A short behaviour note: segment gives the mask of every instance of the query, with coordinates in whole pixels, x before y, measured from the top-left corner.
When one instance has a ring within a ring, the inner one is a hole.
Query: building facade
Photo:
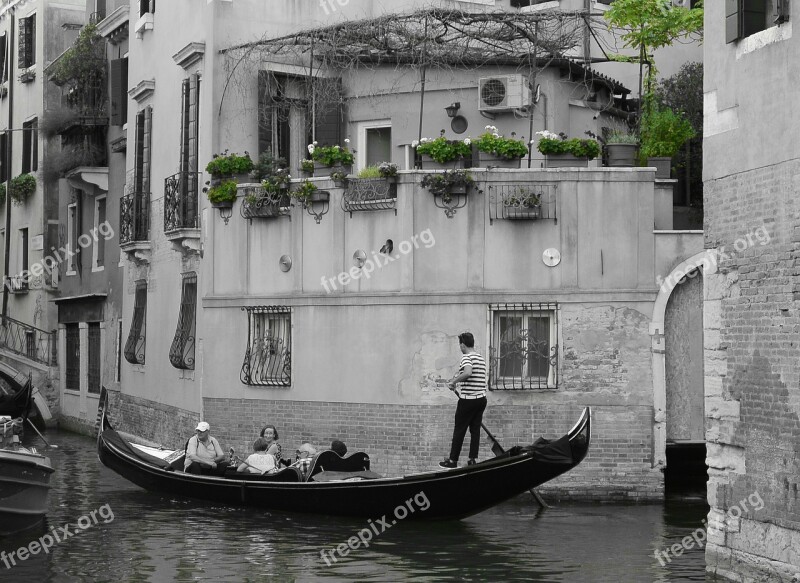
[[[705,120],[704,169],[706,222],[705,248],[718,261],[705,272],[704,300],[705,378],[709,477],[708,494],[710,510],[706,556],[709,571],[734,580],[795,581],[800,570],[800,510],[798,506],[798,446],[800,435],[797,360],[794,353],[798,330],[797,297],[798,216],[796,196],[799,152],[791,136],[798,125],[797,115],[785,111],[776,95],[787,95],[797,87],[800,42],[793,32],[793,15],[787,14],[788,2],[749,6],[747,13],[737,9],[736,3],[707,3],[705,25]]]

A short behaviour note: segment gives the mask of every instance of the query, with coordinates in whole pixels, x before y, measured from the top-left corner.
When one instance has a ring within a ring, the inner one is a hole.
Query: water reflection
[[[640,506],[561,504],[541,512],[528,494],[461,522],[422,523],[400,522],[358,548],[325,563],[319,551],[331,551],[368,526],[365,520],[272,513],[257,509],[234,508],[146,493],[102,466],[97,459],[93,439],[51,431],[47,438],[61,447],[48,452],[55,466],[47,523],[37,530],[0,539],[0,549],[8,553],[67,523],[74,524],[83,516],[107,503],[113,511],[113,521],[100,522],[54,546],[48,554],[37,554],[7,570],[0,562],[0,580],[19,582],[125,581],[142,582],[183,581],[443,581],[650,582],[705,581],[703,551],[697,547],[661,566],[653,554],[681,540],[701,525],[707,509],[702,496],[674,499],[663,505]]]

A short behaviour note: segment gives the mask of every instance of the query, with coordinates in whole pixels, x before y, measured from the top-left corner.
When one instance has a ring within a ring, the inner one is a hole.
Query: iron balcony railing
[[[132,192],[121,197],[120,204],[120,244],[143,241],[149,241],[150,215],[150,193],[142,192]]]
[[[55,366],[57,362],[57,331],[49,332],[18,321],[9,317],[0,318],[0,348],[7,350],[48,366]]]
[[[165,179],[164,224],[164,231],[168,232],[182,229],[199,227],[198,206],[198,196],[199,172],[179,172]]]

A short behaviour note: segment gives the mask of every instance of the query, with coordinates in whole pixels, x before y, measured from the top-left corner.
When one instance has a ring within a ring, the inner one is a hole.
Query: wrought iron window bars
[[[244,384],[256,386],[291,386],[291,308],[286,306],[254,306],[241,308],[248,315],[248,343],[239,378]]]
[[[169,361],[176,369],[194,370],[195,362],[195,323],[197,288],[197,275],[194,271],[183,274],[182,285],[182,294],[177,327],[169,354]]]

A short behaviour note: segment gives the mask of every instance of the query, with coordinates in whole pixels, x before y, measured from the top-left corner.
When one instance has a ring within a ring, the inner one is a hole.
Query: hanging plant
[[[21,205],[36,191],[36,178],[31,174],[22,174],[10,180],[9,194],[13,202],[17,205]]]

